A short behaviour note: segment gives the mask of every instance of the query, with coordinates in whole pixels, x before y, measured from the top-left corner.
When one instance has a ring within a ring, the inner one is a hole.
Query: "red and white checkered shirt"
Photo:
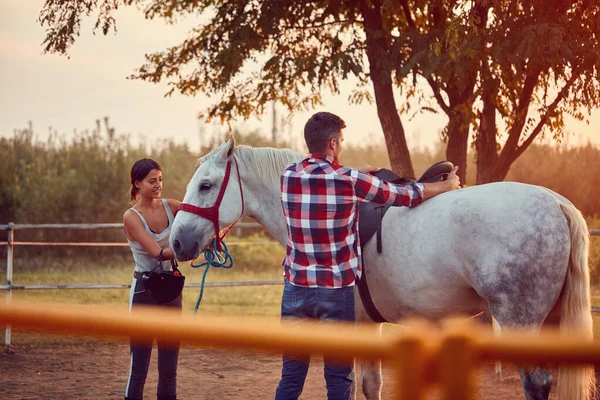
[[[373,202],[379,204],[414,207],[422,202],[424,186],[419,183],[397,185],[383,181],[371,175],[341,165],[332,158],[319,154],[310,154],[308,158],[287,167],[281,175],[281,200],[288,231],[288,242],[283,265],[285,275],[289,282],[295,285],[306,287],[340,288],[355,285],[355,280],[361,276],[361,252],[358,234],[358,218],[357,211],[359,202]]]

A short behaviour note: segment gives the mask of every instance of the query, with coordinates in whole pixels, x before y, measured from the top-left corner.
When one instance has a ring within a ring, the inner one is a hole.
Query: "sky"
[[[44,141],[48,137],[50,128],[71,139],[76,131],[92,130],[97,119],[108,117],[118,133],[131,135],[132,142],[152,143],[167,139],[180,143],[187,143],[191,149],[198,149],[204,136],[224,134],[228,128],[217,123],[205,124],[197,118],[197,113],[212,103],[209,98],[201,94],[193,98],[176,94],[168,98],[163,97],[168,89],[166,84],[155,84],[126,78],[144,63],[144,54],[155,52],[183,41],[196,21],[186,19],[175,25],[168,25],[161,20],[145,20],[141,12],[133,8],[122,8],[116,15],[118,32],[105,36],[100,32],[93,34],[92,27],[95,17],[84,20],[80,36],[70,51],[70,58],[42,53],[45,34],[37,19],[44,0],[1,0],[0,5],[0,137],[11,137],[15,129],[25,128],[31,120],[37,139]],[[343,82],[341,95],[324,95],[324,106],[305,112],[298,112],[280,129],[282,137],[299,146],[303,146],[302,131],[304,123],[316,111],[331,111],[346,120],[347,127],[344,132],[347,143],[358,145],[384,141],[375,105],[350,106],[347,100],[352,88],[352,82]],[[410,119],[403,117],[407,141],[410,148],[434,147],[439,140],[441,130],[448,120],[441,114],[427,113]],[[590,142],[600,145],[600,111],[592,113],[590,126],[568,119],[567,129],[569,136],[565,141],[571,146]],[[231,125],[241,131],[257,130],[270,138],[272,126],[272,116],[270,111],[261,118],[234,121]],[[277,105],[278,119],[287,116],[283,107]]]

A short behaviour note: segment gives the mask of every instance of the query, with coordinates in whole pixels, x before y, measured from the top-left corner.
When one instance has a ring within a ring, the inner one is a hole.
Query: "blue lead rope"
[[[212,265],[214,267],[230,269],[234,263],[234,259],[228,251],[228,249],[224,241],[221,241],[222,245],[222,252],[217,252],[217,242],[215,238],[213,240],[212,250],[204,250],[203,255],[206,261],[199,264],[194,264],[193,262],[190,264],[192,268],[200,268],[205,267],[205,270],[203,274],[199,296],[195,308],[194,314],[195,316],[202,300],[206,277],[209,269]]]

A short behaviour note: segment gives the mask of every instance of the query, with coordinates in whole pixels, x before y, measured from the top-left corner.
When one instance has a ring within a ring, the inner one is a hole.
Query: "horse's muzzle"
[[[199,249],[199,243],[195,240],[191,240],[187,241],[184,239],[179,239],[177,238],[172,241],[172,248],[174,252],[175,256],[178,261],[187,261],[192,260],[198,257],[200,252]]]

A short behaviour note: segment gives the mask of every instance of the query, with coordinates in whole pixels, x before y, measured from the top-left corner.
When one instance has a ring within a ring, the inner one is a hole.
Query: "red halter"
[[[206,207],[202,208],[191,204],[181,203],[178,210],[189,212],[195,214],[212,222],[214,226],[216,239],[217,239],[217,250],[222,251],[221,242],[224,237],[237,221],[237,220],[231,225],[224,229],[225,233],[220,236],[219,223],[219,208],[229,181],[231,169],[231,161],[227,161],[226,170],[222,185],[215,203],[212,207]],[[238,164],[236,159],[235,161],[242,203],[242,207],[240,217],[237,219],[241,218],[244,212],[244,198]]]

